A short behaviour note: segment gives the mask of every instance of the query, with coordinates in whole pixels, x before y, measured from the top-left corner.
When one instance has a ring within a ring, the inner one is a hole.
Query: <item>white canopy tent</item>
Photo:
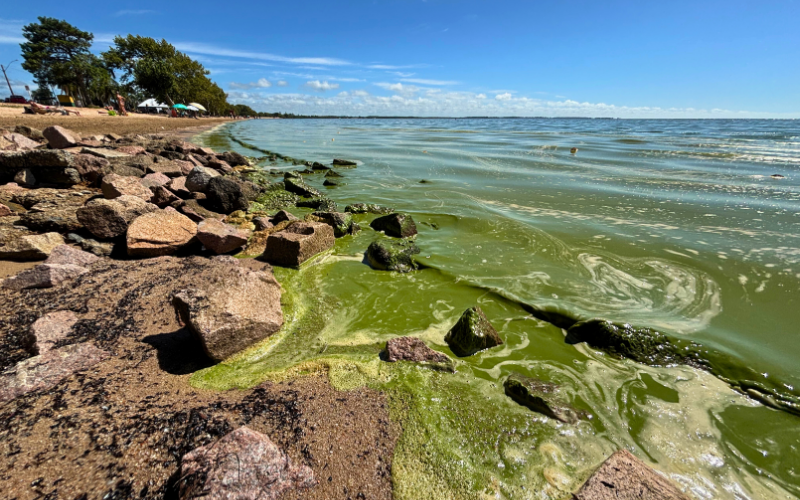
[[[144,101],[137,106],[139,108],[152,108],[165,109],[169,109],[168,105],[162,103],[158,103],[155,99],[151,98]]]

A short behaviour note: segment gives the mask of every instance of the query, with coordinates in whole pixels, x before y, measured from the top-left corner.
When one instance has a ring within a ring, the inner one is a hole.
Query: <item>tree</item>
[[[38,17],[39,22],[29,24],[23,27],[23,36],[27,41],[20,45],[24,60],[22,67],[33,75],[38,86],[43,87],[54,85],[61,87],[71,94],[86,99],[87,75],[91,64],[87,65],[88,58],[93,57],[89,51],[94,37],[91,33],[83,31],[65,21],[47,17]]]

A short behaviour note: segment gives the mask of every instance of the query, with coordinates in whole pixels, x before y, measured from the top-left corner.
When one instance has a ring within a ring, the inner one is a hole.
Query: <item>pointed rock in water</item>
[[[240,427],[215,443],[197,448],[182,457],[180,486],[181,498],[204,498],[226,500],[275,500],[281,497],[283,492],[314,487],[317,483],[313,471],[305,465],[295,465],[290,458],[265,435],[245,427]]]
[[[370,244],[366,252],[367,261],[373,269],[401,272],[407,272],[417,270],[418,266],[412,256],[420,253],[420,249],[411,241],[406,240],[394,241],[382,239],[374,242]]]
[[[654,470],[625,449],[616,452],[604,462],[590,477],[573,497],[574,500],[689,500],[688,496],[683,493],[668,479]]]
[[[335,237],[339,238],[349,234],[349,230],[353,222],[352,215],[348,213],[336,212],[324,212],[318,211],[311,214],[321,222],[323,222],[329,225],[333,228]]]
[[[216,254],[222,254],[231,252],[241,247],[247,243],[250,231],[237,228],[233,226],[216,219],[206,219],[198,224],[197,231],[197,237],[204,246]]]
[[[405,337],[400,337],[389,340],[386,345],[386,361],[390,362],[405,361],[420,363],[440,370],[454,372],[454,364],[450,358],[446,355],[430,348],[420,339],[416,337],[407,336]]]
[[[394,212],[394,208],[381,206],[380,205],[372,204],[357,203],[345,206],[345,212],[349,212],[355,214],[377,214],[381,215],[390,214]]]
[[[331,170],[331,167],[325,165],[318,162],[313,162],[311,166],[312,170],[319,171]]]
[[[357,166],[357,164],[355,161],[342,159],[333,159],[332,165],[337,166]]]
[[[382,231],[388,236],[403,238],[407,238],[417,234],[417,229],[412,217],[410,215],[399,213],[392,214],[377,218],[370,223],[370,226],[377,231]]]
[[[295,222],[282,231],[269,235],[266,248],[263,254],[262,259],[270,263],[290,267],[296,267],[315,255],[332,248],[335,243],[333,228],[327,224],[319,222]]]
[[[519,404],[528,408],[533,411],[565,423],[575,424],[581,419],[587,418],[588,414],[584,411],[575,409],[559,397],[560,388],[555,384],[513,373],[507,377],[504,383],[505,394]]]
[[[325,177],[328,178],[334,177],[337,178],[343,177],[343,175],[333,170],[329,170],[325,173]]]
[[[503,344],[502,340],[497,332],[488,320],[479,306],[475,306],[465,311],[459,320],[454,326],[446,335],[444,339],[448,344],[453,352],[460,357],[464,357],[472,355],[480,351]]]
[[[283,323],[280,300],[282,289],[270,271],[255,271],[242,267],[234,257],[221,256],[211,260],[218,269],[218,278],[211,284],[203,288],[191,288],[177,291],[173,294],[172,302],[181,319],[199,340],[208,356],[217,361],[221,361],[266,338],[279,330]]]
[[[272,219],[273,224],[277,224],[284,221],[294,221],[299,220],[297,217],[285,210],[280,210],[282,211],[277,212],[275,216]]]

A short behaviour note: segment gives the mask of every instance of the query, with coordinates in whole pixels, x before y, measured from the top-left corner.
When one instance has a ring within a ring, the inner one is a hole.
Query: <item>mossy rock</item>
[[[381,206],[376,204],[357,203],[345,206],[345,212],[349,212],[355,214],[380,214],[378,215],[390,214],[394,212],[394,208]]]
[[[353,223],[353,219],[352,214],[339,212],[317,211],[311,215],[321,222],[323,222],[329,225],[333,228],[335,237],[338,238],[342,237],[348,234]]]
[[[311,208],[319,211],[328,212],[337,212],[337,204],[332,200],[323,196],[319,196],[311,199],[301,200],[296,203],[296,207]]]
[[[329,170],[325,173],[325,177],[328,178],[334,177],[337,178],[343,177],[343,175],[339,173],[334,170]]]
[[[647,328],[639,328],[626,324],[618,324],[607,320],[597,319],[593,319],[586,321],[581,321],[570,327],[567,331],[566,341],[571,344],[585,342],[594,347],[619,356],[652,366],[662,366],[678,364],[686,364],[690,361],[685,353],[675,348],[667,336],[657,331]]]
[[[311,198],[322,197],[322,194],[316,189],[306,184],[301,178],[299,179],[295,177],[285,177],[284,182],[285,189],[290,192],[301,196]]]
[[[458,321],[446,335],[444,339],[457,356],[464,357],[472,355],[483,350],[503,344],[502,340],[479,306],[475,306],[466,310]]]
[[[582,410],[575,409],[563,400],[560,395],[561,391],[557,384],[513,373],[507,377],[504,383],[505,394],[519,404],[528,408],[533,411],[565,423],[575,424],[581,419],[587,418],[588,414]]]
[[[377,218],[370,223],[370,226],[377,231],[382,231],[388,236],[403,238],[407,238],[417,234],[417,229],[412,217],[410,215],[401,213],[395,213]]]
[[[401,272],[408,272],[418,269],[418,266],[414,260],[413,256],[420,253],[420,249],[411,241],[403,240],[399,241],[385,240],[377,240],[369,245],[366,253],[367,261],[373,269]]]
[[[300,199],[298,195],[288,192],[282,188],[282,183],[274,183],[252,203],[251,202],[249,211],[253,212],[258,211],[273,211],[295,206]]]
[[[334,187],[339,186],[340,182],[340,181],[333,179],[325,179],[323,183],[323,186],[330,187]]]

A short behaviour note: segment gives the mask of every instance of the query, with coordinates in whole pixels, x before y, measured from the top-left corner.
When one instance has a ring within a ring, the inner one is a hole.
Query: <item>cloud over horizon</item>
[[[260,78],[260,79],[254,82],[244,83],[230,82],[229,87],[233,89],[240,89],[267,88],[271,87],[272,83],[268,80],[264,78]]]
[[[330,83],[327,81],[322,81],[317,80],[311,81],[306,82],[305,87],[309,88],[316,91],[323,92],[330,90],[338,89],[341,86],[337,83]]]

